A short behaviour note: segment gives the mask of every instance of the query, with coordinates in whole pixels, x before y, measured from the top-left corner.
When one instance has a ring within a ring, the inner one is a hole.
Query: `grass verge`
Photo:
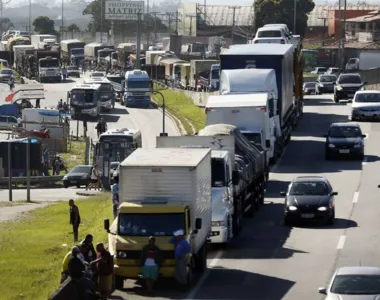
[[[59,285],[61,266],[62,260],[73,244],[73,238],[68,220],[68,202],[60,202],[27,213],[16,221],[11,221],[0,223],[0,252],[1,258],[0,262],[1,290],[0,299],[46,300],[49,296]],[[105,195],[84,200],[76,201],[80,211],[82,223],[79,229],[80,240],[88,233],[94,234],[94,242],[107,242],[107,235],[103,228],[103,218],[112,218],[112,211],[110,197]],[[66,247],[62,246],[67,243]]]
[[[63,153],[61,154],[65,161],[67,165],[67,169],[70,170],[75,166],[77,165],[81,165],[85,164],[85,150],[86,146],[85,139],[82,137],[77,140],[73,139],[70,140],[68,146],[68,151],[67,153]]]
[[[169,89],[163,89],[155,84],[155,89],[159,90],[163,95],[165,99],[165,105],[167,110],[177,118],[183,125],[188,135],[193,133],[192,127],[189,122],[193,125],[197,132],[198,131],[205,127],[205,119],[206,117],[203,109],[198,107],[193,103],[192,99],[188,97],[182,92],[173,91]],[[153,97],[159,106],[162,107],[162,97],[158,94],[154,94]]]
[[[10,202],[10,201],[7,202],[3,201],[5,202],[0,202],[0,208],[3,207],[8,207],[24,205],[31,204],[39,204],[42,202],[34,201],[29,202],[25,201],[14,201]]]

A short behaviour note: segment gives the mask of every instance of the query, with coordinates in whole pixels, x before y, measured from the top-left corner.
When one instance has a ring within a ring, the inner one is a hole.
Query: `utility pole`
[[[339,5],[338,16],[338,50],[337,63],[338,67],[341,67],[341,42],[342,44],[341,37],[342,33],[341,26],[341,0],[338,0]]]
[[[153,23],[154,29],[153,27],[154,37],[154,41],[156,44],[157,40],[157,34],[156,23],[157,15],[161,14],[158,12],[152,12],[149,14],[153,15],[154,21],[153,19]]]
[[[175,22],[175,34],[178,35],[178,21],[179,23],[178,15],[178,11],[174,13],[172,13],[166,12],[166,13],[162,15],[165,16],[167,18],[168,22],[168,26],[172,27],[171,26],[171,23],[174,22]]]
[[[104,42],[103,41],[103,0],[100,0],[101,9],[100,18],[100,43]]]
[[[343,0],[344,2],[344,15],[343,28],[342,32],[343,30],[342,36],[343,34],[342,45],[341,62],[340,61],[341,66],[341,70],[344,70],[345,54],[345,47],[346,29],[346,20],[347,4],[347,0]]]
[[[64,27],[64,0],[62,0],[61,7],[61,19],[62,17],[61,24],[61,33],[63,37]]]
[[[192,32],[193,18],[197,17],[193,15],[186,15],[186,17],[190,18],[190,23],[189,32],[189,36],[192,36]]]
[[[29,0],[29,35],[33,34],[32,33],[31,27],[32,25],[32,2],[33,1]]]
[[[294,17],[293,15],[294,20],[292,21],[294,21],[293,30],[293,34],[296,34],[296,25],[297,21],[296,23],[297,8],[297,0],[294,0]]]
[[[228,6],[230,7],[228,8],[233,10],[233,20],[231,32],[231,36],[232,44],[234,44],[234,29],[235,23],[236,9],[240,9],[242,7],[240,6]]]
[[[150,38],[150,30],[148,30],[148,32],[146,36],[147,42],[147,48],[145,49],[149,50]],[[147,16],[149,21],[149,16],[150,14],[149,9],[150,11],[149,4],[149,0],[147,0]],[[150,25],[149,23],[148,27]]]
[[[139,13],[137,15],[137,33],[136,50],[136,65],[135,63],[136,69],[141,69],[140,52],[141,54],[141,36],[140,31],[141,15],[143,14]]]
[[[178,11],[176,11],[176,16],[175,23],[176,21],[175,32],[177,36],[178,34],[178,20],[179,22],[178,15]]]
[[[206,36],[207,20],[207,13],[206,8],[207,10],[207,5],[206,1],[208,0],[204,0],[204,40],[203,51],[204,49],[203,59],[207,58],[206,57],[206,50],[207,40]]]

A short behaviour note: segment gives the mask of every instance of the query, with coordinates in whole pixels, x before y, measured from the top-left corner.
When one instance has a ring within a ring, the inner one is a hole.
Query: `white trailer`
[[[143,204],[146,201],[162,203],[156,205],[169,206],[178,206],[182,207],[187,206],[189,210],[190,223],[191,231],[184,227],[184,221],[174,225],[173,229],[181,229],[186,231],[190,236],[195,229],[197,233],[191,240],[191,246],[193,254],[197,255],[200,250],[205,247],[211,230],[211,149],[184,149],[158,148],[152,149],[138,148],[120,164],[120,170],[119,177],[120,187],[119,196],[120,202],[131,202]],[[170,208],[166,213],[164,207],[159,210],[164,214],[170,212]],[[160,224],[157,224],[156,232],[160,232]],[[197,223],[202,224],[200,229],[195,228]],[[150,218],[149,213],[145,217]]]
[[[57,41],[57,36],[55,35],[43,34],[39,34],[41,35],[31,35],[31,45],[32,45],[37,49],[45,49],[43,48],[39,48],[41,47],[41,43],[43,43],[45,39],[52,39],[56,41]]]

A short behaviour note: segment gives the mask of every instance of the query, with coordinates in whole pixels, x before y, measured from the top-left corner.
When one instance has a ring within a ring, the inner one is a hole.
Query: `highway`
[[[377,148],[380,135],[380,124],[361,123],[362,131],[369,136],[365,141],[366,145],[366,156],[363,162],[355,161],[324,161],[324,136],[332,122],[348,121],[350,105],[345,103],[337,104],[333,103],[331,95],[309,96],[305,101],[304,115],[279,163],[272,169],[266,195],[265,205],[253,219],[246,221],[242,234],[226,249],[210,251],[208,261],[209,269],[190,293],[186,294],[176,292],[170,284],[156,287],[155,299],[215,299],[224,300],[231,299],[290,300],[299,299],[318,300],[323,298],[318,292],[318,288],[328,283],[334,270],[339,266],[364,264],[379,266],[378,251],[380,244],[379,233],[380,221],[380,203],[378,199],[378,163]],[[339,194],[336,198],[336,223],[332,226],[311,223],[287,228],[283,224],[283,197],[279,196],[280,191],[285,191],[291,179],[295,177],[310,174],[326,176]],[[132,282],[127,282],[124,291],[118,291],[114,293],[124,299],[147,299]]]

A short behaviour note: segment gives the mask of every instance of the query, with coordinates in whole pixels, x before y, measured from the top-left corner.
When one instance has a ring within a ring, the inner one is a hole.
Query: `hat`
[[[175,237],[176,236],[180,236],[184,235],[184,231],[182,230],[178,230],[173,233]]]

